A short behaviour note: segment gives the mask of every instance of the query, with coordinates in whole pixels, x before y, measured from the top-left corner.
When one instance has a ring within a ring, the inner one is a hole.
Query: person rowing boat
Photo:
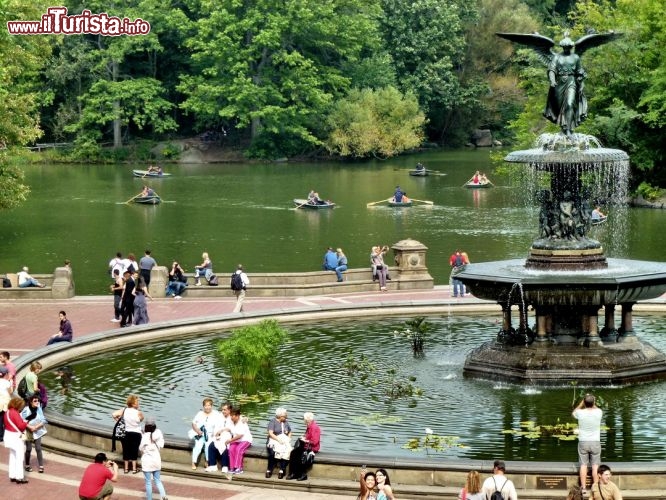
[[[156,196],[156,195],[155,191],[151,188],[145,185],[144,184],[142,192],[140,193],[140,197],[144,198],[148,197],[152,197]]]

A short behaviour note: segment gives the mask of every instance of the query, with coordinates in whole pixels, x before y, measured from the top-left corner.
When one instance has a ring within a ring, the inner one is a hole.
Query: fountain
[[[567,36],[560,42],[563,52],[552,52],[553,41],[543,35],[498,33],[500,37],[530,46],[547,58],[550,87],[544,116],[561,127],[561,133],[541,135],[533,149],[511,152],[504,161],[525,164],[539,187],[535,196],[539,204],[539,237],[533,242],[526,261],[510,260],[467,265],[457,276],[477,297],[495,301],[502,307],[502,325],[496,339],[473,350],[466,360],[464,373],[468,376],[543,385],[560,385],[577,382],[589,385],[634,383],[666,376],[666,356],[634,335],[631,309],[637,301],[655,298],[666,292],[666,266],[662,263],[607,258],[600,242],[590,237],[592,204],[601,200],[623,203],[626,196],[626,182],[630,159],[624,151],[602,147],[595,137],[573,131],[587,115],[587,102],[583,93],[584,72],[579,57],[585,50],[621,36],[615,33],[589,34],[574,42]],[[529,310],[534,310],[536,323],[532,328],[528,323]],[[518,327],[512,325],[513,308],[518,310]],[[619,328],[615,323],[616,308],[622,313]],[[599,328],[599,315],[603,308],[604,326]]]

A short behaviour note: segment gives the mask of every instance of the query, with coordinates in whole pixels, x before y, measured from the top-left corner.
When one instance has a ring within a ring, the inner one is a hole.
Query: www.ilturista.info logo
[[[133,20],[111,16],[105,13],[92,14],[90,10],[83,10],[80,15],[67,15],[68,8],[62,7],[49,7],[46,13],[42,15],[40,21],[7,21],[7,28],[10,35],[29,35],[62,34],[68,35],[83,34],[88,34],[108,36],[116,36],[127,35],[132,36],[149,34],[150,30],[150,24],[140,18]]]

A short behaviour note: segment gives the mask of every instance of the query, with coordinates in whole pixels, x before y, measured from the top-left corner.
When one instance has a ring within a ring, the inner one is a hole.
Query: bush
[[[230,337],[219,342],[218,350],[222,363],[227,369],[232,379],[254,380],[262,371],[271,369],[278,353],[279,348],[288,338],[288,332],[280,326],[276,320],[265,320],[256,325],[249,326],[233,331]]]
[[[644,199],[650,202],[653,202],[660,198],[664,194],[665,190],[657,187],[652,186],[646,182],[641,182],[637,189],[637,194],[641,195]]]

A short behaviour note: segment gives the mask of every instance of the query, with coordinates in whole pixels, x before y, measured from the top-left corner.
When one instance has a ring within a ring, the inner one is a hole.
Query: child
[[[41,441],[42,436],[46,434],[45,424],[47,423],[42,410],[40,398],[38,394],[33,394],[28,401],[28,405],[21,411],[21,417],[28,422],[28,426],[32,433],[32,439],[26,440],[26,445],[24,465],[26,472],[32,472],[32,468],[30,464],[30,459],[33,443],[34,443],[38,464],[38,472],[43,474],[44,470],[43,454],[42,451]]]
[[[145,480],[146,494],[147,500],[152,500],[152,481],[154,480],[162,500],[166,500],[166,492],[160,478],[161,462],[160,448],[164,448],[164,438],[162,432],[156,427],[155,418],[147,418],[139,448],[142,454],[141,465]]]

